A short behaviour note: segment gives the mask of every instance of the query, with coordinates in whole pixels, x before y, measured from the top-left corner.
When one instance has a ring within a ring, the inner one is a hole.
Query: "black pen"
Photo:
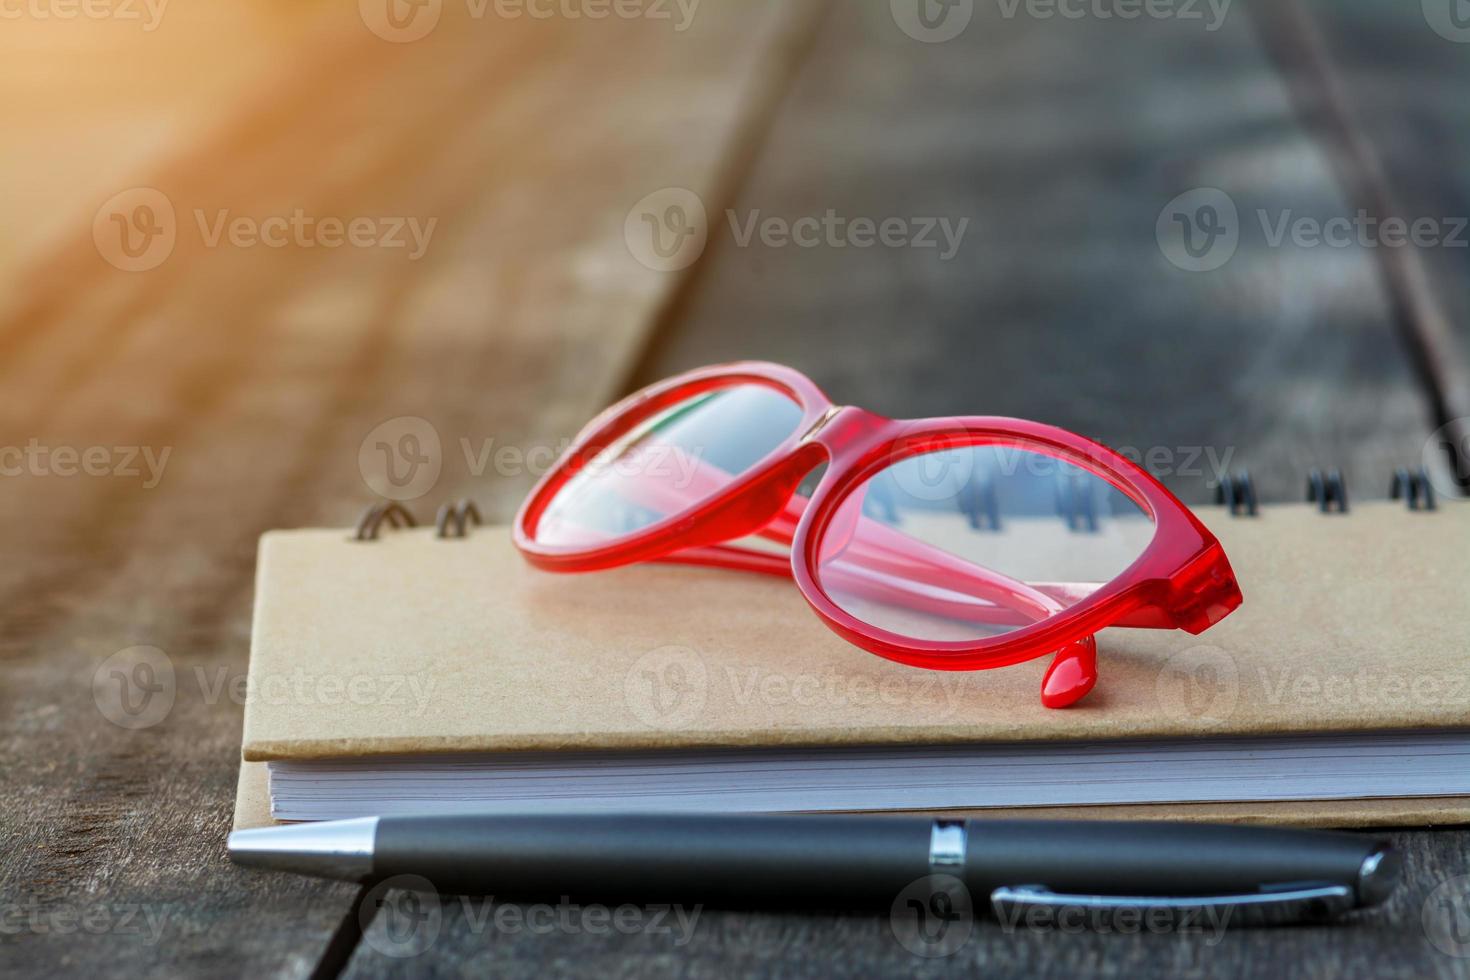
[[[417,875],[440,893],[485,894],[528,900],[561,896],[598,901],[707,904],[726,907],[883,905],[927,876],[957,883],[977,900],[987,896],[998,915],[1012,918],[1032,908],[1163,909],[1181,913],[1229,914],[1236,924],[1267,924],[1325,917],[1382,902],[1399,879],[1399,856],[1383,841],[1341,833],[1257,827],[1150,822],[967,820],[845,815],[615,815],[465,815],[379,817],[235,831],[229,838],[229,855],[239,864],[362,882]]]

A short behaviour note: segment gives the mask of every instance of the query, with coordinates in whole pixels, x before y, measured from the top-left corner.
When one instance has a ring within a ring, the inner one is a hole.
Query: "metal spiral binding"
[[[453,504],[446,502],[439,508],[436,519],[436,537],[440,539],[461,539],[467,537],[467,524],[482,525],[482,519],[477,507],[471,500],[462,499]]]
[[[1340,513],[1346,513],[1349,509],[1348,498],[1344,479],[1341,470],[1335,468],[1325,472],[1314,468],[1309,474],[1306,490],[1306,501],[1312,503],[1316,503],[1321,513],[1329,513],[1335,510]]]
[[[1092,486],[1079,472],[1057,475],[1054,491],[1056,512],[1064,520],[1069,531],[1095,533],[1099,530],[1099,512]]]
[[[989,479],[972,478],[964,484],[956,495],[956,501],[960,511],[967,519],[971,530],[1001,530],[1001,519],[997,493],[994,481]]]
[[[1398,468],[1394,473],[1389,496],[1394,500],[1405,499],[1407,508],[1412,511],[1434,511],[1437,507],[1434,490],[1426,469],[1422,468],[1412,472],[1406,468]]]
[[[403,505],[395,502],[379,502],[368,507],[357,524],[354,536],[355,541],[377,541],[382,528],[412,528],[417,526],[417,521]],[[476,504],[467,498],[451,503],[447,502],[438,509],[435,524],[437,538],[443,540],[467,538],[469,526],[483,526],[483,520]]]
[[[416,526],[416,522],[412,515],[401,504],[389,502],[381,502],[371,506],[365,511],[357,525],[354,540],[359,541],[373,541],[378,539],[379,531],[384,524],[395,528]]]
[[[1225,475],[1216,487],[1216,504],[1227,506],[1232,516],[1258,516],[1258,501],[1253,481],[1248,471],[1242,470],[1233,475]]]
[[[1436,493],[1426,469],[1422,467],[1416,470],[1401,467],[1394,471],[1390,492],[1391,500],[1404,500],[1410,511],[1434,511],[1438,509]],[[1345,480],[1341,470],[1336,468],[1328,470],[1311,469],[1306,486],[1306,501],[1317,505],[1322,513],[1348,513],[1349,506]],[[1216,487],[1215,504],[1228,507],[1232,516],[1256,516],[1258,512],[1256,493],[1249,472],[1241,471],[1233,476],[1225,476]]]

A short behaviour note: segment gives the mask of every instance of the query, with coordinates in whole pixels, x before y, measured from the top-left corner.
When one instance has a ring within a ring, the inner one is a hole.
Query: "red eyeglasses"
[[[912,666],[948,670],[988,669],[1055,653],[1042,684],[1041,703],[1057,709],[1077,702],[1096,684],[1095,632],[1105,627],[1176,628],[1199,634],[1242,602],[1232,570],[1219,543],[1188,509],[1142,468],[1100,444],[1052,426],[1004,417],[960,417],[900,422],[832,403],[804,374],[778,364],[746,362],[695,370],[639,391],[595,418],[523,503],[514,528],[516,546],[534,565],[558,572],[586,572],[654,559],[790,576],[818,615],[843,638],[878,655]]]

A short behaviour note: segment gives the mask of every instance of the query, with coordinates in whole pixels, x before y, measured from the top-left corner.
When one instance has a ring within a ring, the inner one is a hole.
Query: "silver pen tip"
[[[228,837],[228,852],[233,862],[247,867],[285,871],[344,880],[362,881],[372,876],[374,847],[378,817],[348,820],[298,824],[234,831]]]

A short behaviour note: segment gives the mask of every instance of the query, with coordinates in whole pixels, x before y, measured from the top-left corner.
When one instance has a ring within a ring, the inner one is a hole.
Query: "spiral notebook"
[[[841,641],[814,616],[789,581],[720,570],[653,564],[573,577],[533,570],[515,553],[506,528],[478,527],[467,509],[444,508],[436,527],[410,528],[397,508],[376,508],[357,530],[271,531],[261,542],[236,825],[428,810],[954,811],[1114,817],[1138,815],[1348,825],[1470,822],[1470,503],[1410,499],[1341,507],[1327,479],[1315,505],[1256,507],[1247,484],[1226,487],[1226,506],[1199,511],[1231,556],[1246,604],[1199,637],[1175,631],[1112,629],[1099,635],[1099,684],[1078,706],[1058,712],[1040,707],[1037,695],[1046,660],[981,672],[935,673],[895,665]]]

